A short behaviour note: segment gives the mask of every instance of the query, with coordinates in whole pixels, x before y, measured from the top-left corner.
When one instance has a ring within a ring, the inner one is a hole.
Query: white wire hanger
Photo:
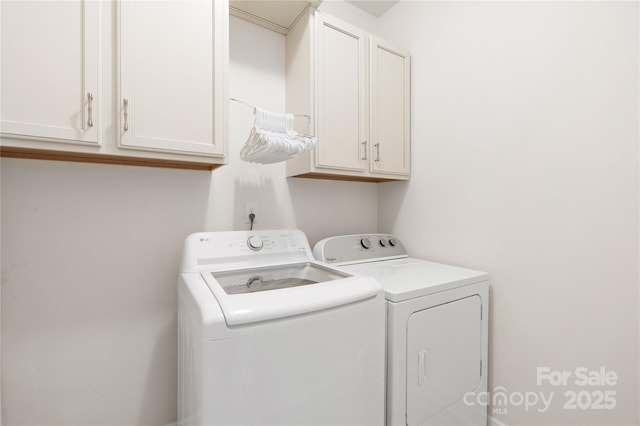
[[[229,98],[230,101],[232,101],[240,103],[255,110],[256,108],[256,106],[254,106],[241,100],[234,98]],[[311,118],[310,115],[302,114],[292,114],[296,117],[305,117],[307,118],[309,123],[311,122]]]

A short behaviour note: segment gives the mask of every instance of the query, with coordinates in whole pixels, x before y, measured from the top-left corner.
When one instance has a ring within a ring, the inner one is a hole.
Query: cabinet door
[[[403,175],[408,175],[410,171],[410,59],[409,52],[392,47],[378,38],[372,37],[371,48],[371,114],[372,142],[371,168],[373,172]]]
[[[0,130],[4,136],[14,137],[39,138],[55,141],[98,144],[98,113],[99,1],[4,1],[0,2],[1,28],[1,63],[0,82],[2,90],[1,103],[2,118]]]
[[[228,98],[225,84],[228,52],[228,5],[226,1],[197,0],[183,1],[123,1],[119,3],[119,145],[123,148],[163,151],[223,157],[224,153],[225,106]]]
[[[316,25],[317,47],[317,135],[318,139],[316,163],[317,167],[364,171],[368,168],[366,159],[368,154],[366,79],[366,32],[331,17],[318,13]]]

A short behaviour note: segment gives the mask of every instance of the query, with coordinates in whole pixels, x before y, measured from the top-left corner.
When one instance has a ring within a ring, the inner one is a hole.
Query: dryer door
[[[462,398],[466,392],[474,390],[480,383],[481,375],[482,325],[481,314],[481,297],[475,295],[416,312],[409,317],[407,325],[407,394],[406,421],[409,426],[422,424],[426,420]]]

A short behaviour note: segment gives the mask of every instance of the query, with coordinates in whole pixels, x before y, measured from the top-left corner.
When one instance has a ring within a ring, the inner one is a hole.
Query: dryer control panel
[[[360,234],[356,235],[349,235],[330,237],[320,241],[314,246],[313,253],[315,258],[323,262],[333,264],[344,264],[357,263],[408,257],[408,255],[402,243],[397,237],[387,234]]]

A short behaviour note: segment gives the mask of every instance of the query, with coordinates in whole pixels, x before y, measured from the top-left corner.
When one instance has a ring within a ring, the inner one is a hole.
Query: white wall
[[[514,392],[556,392],[550,409],[545,414],[508,404],[508,415],[495,415],[510,425],[621,425],[638,424],[639,199],[638,2],[429,2],[403,1],[381,19],[381,31],[412,51],[412,180],[408,183],[380,185],[380,231],[398,234],[414,255],[490,271],[492,282],[490,389],[503,386],[510,395]],[[558,370],[606,368],[617,373],[620,382],[614,387],[578,387],[570,380],[567,387],[537,386],[535,368],[545,366]],[[565,391],[614,389],[618,406],[613,410],[564,410]]]
[[[237,155],[252,125],[252,110],[239,104],[230,103],[230,164],[210,173],[204,172],[12,159],[1,159],[2,351],[2,419],[5,424],[125,425],[173,423],[176,418],[176,283],[183,237],[194,231],[247,229],[242,217],[244,200],[259,203],[258,228],[298,227],[306,232],[312,244],[326,235],[351,232],[369,232],[377,228],[377,185],[368,183],[330,182],[286,178],[283,164],[265,166],[242,163]],[[267,109],[282,110],[284,106],[284,37],[232,17],[231,28],[231,95]],[[108,36],[104,48],[103,93],[112,93],[115,86],[114,72],[109,65],[113,51]],[[104,2],[105,34],[109,35],[113,24],[113,7]],[[105,108],[104,138],[110,138],[111,108]]]
[[[176,307],[175,284],[183,236],[202,228],[205,218],[209,178],[200,172],[10,159],[2,159],[2,377],[3,419],[5,424],[162,424],[174,421],[176,406]]]

